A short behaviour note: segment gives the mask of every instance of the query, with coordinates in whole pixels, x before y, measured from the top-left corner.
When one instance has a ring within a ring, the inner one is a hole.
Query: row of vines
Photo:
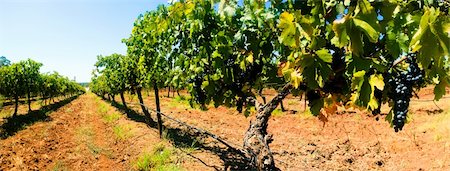
[[[77,83],[68,79],[68,78],[61,75],[56,72],[52,73],[41,73],[40,70],[42,64],[30,59],[11,64],[5,57],[0,68],[0,95],[7,99],[14,102],[15,108],[13,116],[17,115],[18,110],[19,100],[23,98],[27,98],[29,111],[31,111],[31,98],[40,98],[44,100],[53,100],[53,98],[61,96],[72,96],[85,92],[84,88]]]
[[[275,164],[269,145],[273,138],[267,132],[268,120],[272,112],[287,95],[306,96],[311,113],[322,116],[325,112],[334,112],[338,106],[356,107],[378,114],[382,103],[388,103],[393,108],[387,118],[397,132],[402,129],[407,119],[409,100],[418,89],[431,84],[435,85],[435,100],[439,100],[445,93],[445,88],[449,86],[449,58],[450,32],[449,2],[440,0],[407,0],[403,1],[391,0],[382,1],[364,0],[345,1],[305,0],[181,0],[172,2],[168,6],[161,5],[157,9],[141,15],[136,19],[130,37],[122,41],[128,46],[128,55],[99,56],[90,90],[100,95],[114,96],[120,93],[124,105],[123,93],[127,91],[137,94],[141,104],[143,101],[141,93],[143,88],[151,88],[155,89],[157,109],[159,112],[159,102],[158,89],[170,87],[176,90],[185,89],[191,94],[191,104],[207,109],[207,105],[235,107],[247,115],[252,107],[256,108],[256,115],[244,137],[243,148],[252,161],[251,166],[260,170],[276,170]],[[263,89],[274,88],[279,92],[273,99],[266,101],[264,97],[262,102],[257,100]],[[149,113],[142,107],[147,118],[152,121]],[[162,123],[158,115],[158,123],[160,130]]]

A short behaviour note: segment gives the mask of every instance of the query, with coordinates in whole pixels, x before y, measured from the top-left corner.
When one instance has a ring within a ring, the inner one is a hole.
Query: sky
[[[79,82],[89,82],[90,80],[92,71],[98,55],[109,55],[113,53],[126,54],[126,45],[121,42],[122,39],[129,37],[134,21],[138,15],[147,11],[155,9],[160,4],[167,4],[168,0],[0,0],[0,56],[4,56],[12,62],[16,62],[30,58],[43,64],[40,72],[51,72],[56,71],[62,75],[66,76]]]

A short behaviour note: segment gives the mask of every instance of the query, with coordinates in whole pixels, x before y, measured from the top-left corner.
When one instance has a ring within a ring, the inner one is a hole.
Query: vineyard
[[[378,1],[362,0],[352,1],[210,0],[176,0],[138,16],[128,38],[121,40],[127,46],[127,54],[98,55],[88,87],[84,87],[57,73],[40,73],[42,64],[31,59],[12,63],[2,56],[0,66],[0,170],[39,170],[43,169],[64,170],[321,170],[450,170],[450,101],[448,95],[450,84],[450,22],[448,1]]]

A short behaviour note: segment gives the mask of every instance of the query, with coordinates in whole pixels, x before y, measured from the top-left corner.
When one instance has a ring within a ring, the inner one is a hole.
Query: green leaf
[[[357,7],[355,10],[355,18],[359,19],[366,22],[377,32],[379,32],[380,28],[380,27],[378,23],[377,14],[375,11],[375,10],[367,0],[359,0],[358,3]]]
[[[448,83],[446,80],[447,79],[441,79],[439,83],[439,84],[436,85],[434,89],[435,98],[433,98],[437,101],[441,99],[446,93],[446,87]]]
[[[367,73],[363,70],[354,73],[352,79],[351,89],[354,90],[354,91],[351,96],[350,100],[355,104],[359,104],[358,102],[360,98],[361,94],[361,90],[363,86],[365,78],[365,73]]]
[[[350,51],[357,56],[359,56],[361,57],[363,53],[363,44],[361,36],[361,32],[358,30],[352,30],[352,31],[349,35],[351,41],[350,46]]]
[[[368,37],[370,41],[374,43],[378,41],[379,33],[370,25],[366,22],[362,20],[355,18],[353,18],[353,23],[359,28],[364,31],[364,32]]]
[[[302,29],[301,28],[301,33],[307,40],[311,40],[312,36],[313,38],[314,29],[312,25],[312,22],[304,16],[302,16],[299,22],[300,25]]]
[[[324,105],[324,100],[322,99],[319,99],[311,101],[310,108],[311,113],[315,116],[317,116],[321,113],[320,112]]]
[[[392,123],[393,119],[393,109],[391,109],[388,114],[387,116],[386,114],[385,121],[388,121],[386,122],[390,123],[391,128],[393,125],[393,121]]]
[[[421,47],[420,41],[425,32],[428,30],[428,24],[430,16],[431,11],[429,10],[425,10],[424,14],[422,16],[420,21],[419,28],[412,38],[410,43],[410,47],[411,47],[413,52],[414,52],[420,49]]]

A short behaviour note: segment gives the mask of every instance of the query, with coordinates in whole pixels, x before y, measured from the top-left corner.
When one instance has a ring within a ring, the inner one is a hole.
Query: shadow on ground
[[[31,125],[36,122],[41,121],[49,121],[51,120],[48,115],[50,113],[56,110],[69,103],[78,97],[78,95],[77,95],[55,103],[41,107],[39,110],[34,110],[23,115],[18,115],[5,118],[6,122],[0,126],[0,139],[5,139],[13,135],[19,131],[25,129],[25,127]]]
[[[193,158],[204,164],[205,166],[210,167],[216,170],[252,170],[248,163],[251,160],[245,157],[244,156],[240,149],[219,146],[217,142],[212,142],[208,141],[208,136],[207,136],[195,131],[193,131],[187,128],[176,128],[168,127],[166,124],[164,127],[164,137],[170,141],[175,147],[184,148],[195,148],[209,151],[218,156],[224,162],[224,166],[216,166],[212,164],[208,164],[200,159],[192,155],[189,155]],[[107,102],[121,111],[121,112],[126,113],[127,117],[134,121],[139,122],[145,123],[152,128],[157,129],[157,123],[153,122],[148,122],[145,116],[132,109],[127,108],[123,105],[113,101],[102,98]]]
[[[11,106],[15,104],[15,101],[11,100],[7,101],[4,101],[2,105],[3,107],[6,106]],[[18,102],[19,105],[23,104],[27,104],[28,102],[28,100],[24,99],[20,100]],[[34,97],[36,98],[31,98],[30,101],[32,102],[40,100],[43,100],[43,98],[38,98]]]

